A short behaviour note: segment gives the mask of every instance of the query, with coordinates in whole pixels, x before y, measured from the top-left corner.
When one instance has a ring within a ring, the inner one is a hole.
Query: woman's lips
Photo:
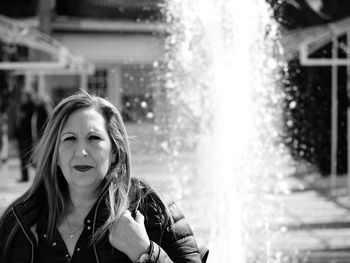
[[[77,165],[73,166],[74,169],[80,172],[85,172],[93,168],[92,166],[86,165]]]

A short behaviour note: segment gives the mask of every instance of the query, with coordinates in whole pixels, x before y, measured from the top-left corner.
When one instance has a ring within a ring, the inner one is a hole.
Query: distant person
[[[21,94],[19,112],[16,124],[16,128],[15,133],[17,139],[19,152],[21,172],[21,177],[18,182],[27,182],[29,179],[29,174],[30,156],[33,144],[32,135],[32,128],[31,123],[34,110],[34,105],[30,91],[23,91]]]
[[[2,114],[0,111],[0,169],[5,164],[8,159],[9,146],[8,143],[8,136],[7,119],[5,114]]]
[[[47,98],[41,94],[37,93],[34,93],[33,98],[34,107],[32,116],[31,121],[31,130],[33,143],[36,144],[40,140],[43,130],[43,129],[48,117],[51,110],[51,105]]]
[[[0,158],[1,156],[3,151],[4,145],[4,130],[3,125],[4,127],[3,122],[4,122],[3,119],[3,115],[0,110]],[[1,163],[0,166],[1,168]]]
[[[51,113],[41,139],[34,152],[33,158],[37,166],[35,178],[28,190],[6,209],[0,220],[0,262],[69,262],[100,263],[113,262],[126,263],[135,262],[144,263],[148,262],[169,263],[173,262],[184,263],[200,263],[201,259],[196,241],[191,228],[180,211],[173,202],[165,203],[157,192],[142,180],[131,177],[130,164],[130,154],[128,138],[120,113],[113,105],[104,99],[82,92],[65,99],[59,103]]]

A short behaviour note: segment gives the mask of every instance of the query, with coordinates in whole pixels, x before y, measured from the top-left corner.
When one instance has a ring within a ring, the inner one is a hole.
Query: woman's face
[[[95,191],[99,186],[109,170],[111,163],[114,162],[116,157],[112,150],[112,143],[106,128],[106,123],[104,117],[93,107],[80,109],[72,113],[68,118],[64,126],[60,137],[58,163],[68,184],[70,189],[78,189],[91,191]]]

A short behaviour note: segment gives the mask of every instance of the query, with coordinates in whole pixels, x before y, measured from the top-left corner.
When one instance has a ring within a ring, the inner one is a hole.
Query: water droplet
[[[280,231],[284,233],[287,232],[288,228],[287,230],[287,227],[283,226],[280,228]]]
[[[153,119],[154,118],[154,114],[152,112],[148,112],[146,115],[147,118],[149,119]],[[156,130],[155,128],[154,130]]]
[[[159,62],[158,61],[154,61],[153,63],[153,67],[157,68],[159,66]]]
[[[147,106],[147,102],[146,101],[142,101],[141,103],[141,107],[144,108],[148,107]]]
[[[294,109],[296,107],[297,103],[294,101],[293,101],[289,103],[289,107],[290,109]]]

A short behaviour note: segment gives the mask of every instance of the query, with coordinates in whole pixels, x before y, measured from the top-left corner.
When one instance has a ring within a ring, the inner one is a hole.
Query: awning
[[[349,58],[309,58],[313,53],[327,44],[335,40],[344,35],[350,35],[350,17],[330,23],[322,25],[299,29],[289,32],[284,32],[282,35],[281,41],[284,51],[285,58],[289,60],[295,57],[299,56],[301,64],[306,65],[320,66],[343,65],[349,65],[350,61]],[[349,47],[341,47],[346,49],[346,53],[350,53]]]
[[[299,55],[299,61],[302,66],[327,66],[331,67],[331,136],[331,158],[330,162],[331,166],[331,195],[335,194],[337,172],[338,132],[338,66],[347,66],[349,71],[350,61],[350,51],[349,47],[350,39],[350,17],[344,19],[323,25],[297,30],[282,36],[282,45],[284,48],[285,56],[288,60]],[[331,57],[312,57],[312,54],[317,50],[323,47],[331,42]],[[348,106],[347,115],[347,128],[350,132],[350,109]],[[344,58],[338,56],[338,51],[340,47],[345,51],[346,57]],[[340,45],[339,38],[345,36],[347,40],[347,45]],[[348,169],[348,189],[350,189],[350,169]],[[349,79],[346,86],[348,91],[350,88]],[[348,136],[348,149],[350,149],[350,141]],[[350,160],[348,157],[348,165],[350,165]]]
[[[69,50],[63,45],[53,38],[41,32],[36,28],[23,25],[16,20],[0,15],[0,40],[4,42],[10,44],[22,45],[35,50],[39,53],[44,53],[45,60],[40,59],[33,61],[0,61],[0,70],[15,70],[22,71],[39,72],[42,74],[92,74],[94,70],[94,65],[86,60],[81,56]]]
[[[132,20],[137,21],[141,20],[150,21],[158,20],[164,18],[162,8],[165,4],[164,0],[90,0],[56,0],[56,15],[61,16],[91,18],[104,18],[112,19]]]

